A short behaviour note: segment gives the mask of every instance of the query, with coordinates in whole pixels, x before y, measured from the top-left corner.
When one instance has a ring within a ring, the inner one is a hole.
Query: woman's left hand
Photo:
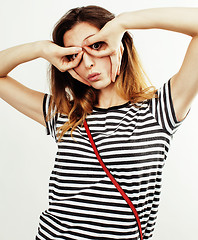
[[[125,30],[122,26],[120,22],[118,17],[117,17],[112,20],[105,24],[105,25],[99,32],[85,40],[84,43],[83,47],[88,53],[97,57],[111,56],[110,57],[112,65],[112,75],[111,77],[113,82],[115,82],[116,75],[119,75],[122,56],[123,50],[124,49],[121,41]],[[91,45],[97,42],[103,42],[107,45],[104,46],[102,50],[95,50],[89,47]]]

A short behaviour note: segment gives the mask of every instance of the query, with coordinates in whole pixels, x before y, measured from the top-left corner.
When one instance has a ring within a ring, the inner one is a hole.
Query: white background
[[[18,112],[0,99],[0,240],[25,240],[34,239],[37,231],[39,214],[48,207],[48,182],[56,151],[56,146],[51,137],[46,136],[44,127]],[[197,218],[198,212],[198,190],[197,186],[198,178],[198,128],[197,124],[198,114],[197,108],[198,98],[193,102],[191,111],[174,137],[164,171],[163,178],[163,185],[157,223],[154,234],[153,240],[180,239],[178,240],[195,239],[198,222]],[[92,4],[104,7],[116,14],[127,11],[156,7],[177,6],[198,7],[198,1],[155,0],[119,0],[98,0],[93,1],[79,0],[72,1],[62,0],[20,0],[14,1],[10,0],[4,1],[0,0],[0,50],[19,44],[44,39],[51,39],[51,34],[54,24],[65,12],[74,7]],[[191,37],[176,33],[160,30],[132,30],[136,47],[142,60],[144,66],[152,82],[156,87],[160,86],[179,70]],[[44,92],[48,92],[47,68],[48,64],[44,59],[38,59],[31,62],[23,64],[12,71],[10,75],[30,88]]]

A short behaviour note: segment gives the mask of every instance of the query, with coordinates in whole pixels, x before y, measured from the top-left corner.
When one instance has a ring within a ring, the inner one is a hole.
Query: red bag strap
[[[143,238],[141,226],[140,220],[137,212],[133,204],[129,198],[121,187],[117,182],[113,176],[111,174],[104,163],[99,154],[97,148],[95,144],[88,126],[86,120],[84,120],[84,123],[83,123],[88,136],[88,137],[93,149],[96,156],[103,169],[112,182],[123,197],[130,207],[135,216],[139,231],[140,239],[143,240]]]

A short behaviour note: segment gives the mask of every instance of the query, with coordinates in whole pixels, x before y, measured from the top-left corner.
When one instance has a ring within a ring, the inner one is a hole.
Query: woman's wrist
[[[117,16],[117,20],[119,24],[124,31],[126,31],[130,29],[131,29],[131,23],[128,22],[131,17],[131,16],[128,15],[132,13],[126,12],[124,12],[122,13]]]
[[[154,23],[154,18],[153,18],[150,10],[141,10],[137,11],[129,12],[124,12],[117,16],[120,24],[125,31],[132,29],[144,29],[153,28],[155,24]]]
[[[33,43],[34,45],[35,54],[39,57],[46,59],[46,56],[48,52],[49,44],[52,42],[49,40],[40,40],[42,41],[38,41]]]
[[[123,30],[124,31],[128,30],[127,21],[127,12],[124,12],[122,13],[117,16],[116,16],[115,20],[118,22],[116,23],[120,25],[120,26]]]

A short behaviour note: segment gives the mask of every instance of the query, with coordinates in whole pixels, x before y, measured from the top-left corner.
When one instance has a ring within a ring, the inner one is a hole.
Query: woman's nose
[[[84,52],[83,56],[83,60],[86,68],[90,68],[94,66],[94,61],[93,56],[92,56],[86,52]]]

